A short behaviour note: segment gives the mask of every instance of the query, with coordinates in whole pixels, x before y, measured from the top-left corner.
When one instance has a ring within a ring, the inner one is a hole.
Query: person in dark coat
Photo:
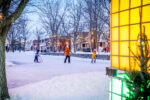
[[[37,62],[38,64],[39,60],[38,62],[39,52],[36,52],[34,60],[34,62]]]

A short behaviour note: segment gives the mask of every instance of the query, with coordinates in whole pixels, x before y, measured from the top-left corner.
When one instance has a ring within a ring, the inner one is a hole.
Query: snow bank
[[[30,84],[20,87],[12,89],[9,89],[10,97],[11,95],[11,100],[108,100],[108,91],[109,81],[107,77],[107,76],[103,75],[105,74],[101,72],[90,72],[88,73],[81,73],[77,74],[67,75],[56,77],[50,80],[46,80],[38,83]]]

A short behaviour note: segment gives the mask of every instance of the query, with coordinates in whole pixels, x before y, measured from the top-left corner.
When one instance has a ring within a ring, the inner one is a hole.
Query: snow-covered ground
[[[11,52],[6,54],[6,69],[8,85],[10,96],[11,96],[11,100],[108,100],[108,97],[109,79],[105,74],[105,68],[109,66],[110,66],[110,61],[101,60],[97,60],[97,64],[92,64],[90,63],[90,59],[71,57],[71,62],[70,64],[66,63],[67,64],[63,64],[64,56],[56,56],[42,55],[43,62],[41,63],[33,63],[34,56],[33,52],[25,52],[18,53],[20,52],[12,53]]]

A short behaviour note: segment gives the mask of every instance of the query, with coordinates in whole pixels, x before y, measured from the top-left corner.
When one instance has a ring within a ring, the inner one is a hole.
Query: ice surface
[[[6,64],[7,64],[6,68],[7,78],[10,96],[11,96],[11,100],[108,100],[108,98],[109,78],[105,75],[105,68],[109,66],[110,66],[110,61],[102,60],[97,60],[97,64],[92,64],[90,63],[90,59],[71,57],[71,63],[69,64],[67,63],[63,64],[64,56],[56,56],[42,55],[41,57],[43,61],[42,63],[35,63],[33,62],[34,56],[34,52],[25,52],[18,53],[20,52],[11,53],[11,52],[6,54]]]

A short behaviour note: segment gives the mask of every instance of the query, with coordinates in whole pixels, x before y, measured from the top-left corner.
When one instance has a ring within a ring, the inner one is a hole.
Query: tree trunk
[[[11,51],[14,52],[15,50],[15,40],[12,40],[11,43]]]
[[[74,46],[74,53],[76,53],[76,47],[75,44],[76,46],[75,40],[74,38],[73,48]]]
[[[26,42],[24,42],[24,44],[23,49],[25,53],[25,51],[26,47],[25,49],[26,45]]]
[[[0,36],[0,100],[3,100],[10,97],[9,96],[7,85],[7,82],[5,68],[5,43],[6,37],[11,25],[9,23],[9,25],[3,28],[2,29]]]
[[[73,44],[74,48],[74,52],[75,54],[77,50],[76,49],[76,33],[74,33],[74,38],[73,42],[75,42]]]
[[[0,100],[4,100],[5,98],[9,98],[8,90],[7,85],[6,75],[5,68],[5,38],[1,36],[0,37]]]

